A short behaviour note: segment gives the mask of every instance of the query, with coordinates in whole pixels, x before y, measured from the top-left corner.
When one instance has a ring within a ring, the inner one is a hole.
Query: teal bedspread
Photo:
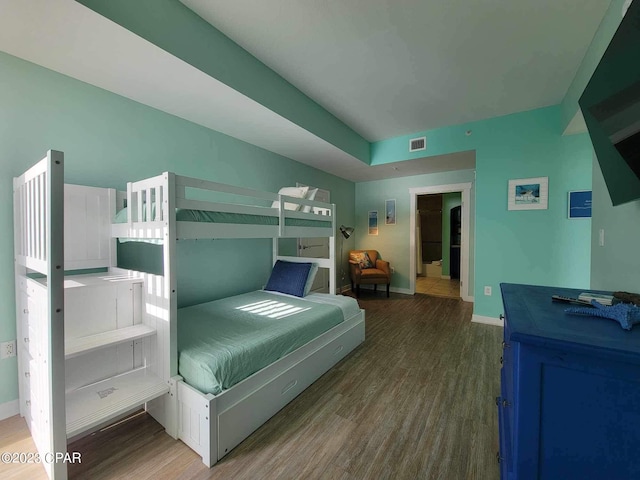
[[[257,291],[180,309],[178,313],[178,331],[179,373],[188,384],[204,393],[217,394],[307,343],[343,321],[342,309],[335,305],[317,303],[298,298]]]
[[[198,210],[182,209],[176,209],[176,220],[181,221],[216,223],[247,224],[262,225],[278,225],[279,221],[279,217],[247,214],[241,214],[222,212],[214,212]],[[285,218],[285,226],[318,227],[331,228],[331,221],[312,220],[292,218]],[[127,207],[116,213],[115,223],[126,223],[128,220]],[[155,205],[153,205],[152,211],[152,215],[155,215]],[[143,209],[144,218],[146,218],[146,209]]]

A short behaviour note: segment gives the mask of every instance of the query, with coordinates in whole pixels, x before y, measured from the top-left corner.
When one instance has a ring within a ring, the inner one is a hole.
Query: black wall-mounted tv
[[[614,206],[640,199],[640,0],[634,0],[628,10],[581,97],[579,102],[610,197]]]

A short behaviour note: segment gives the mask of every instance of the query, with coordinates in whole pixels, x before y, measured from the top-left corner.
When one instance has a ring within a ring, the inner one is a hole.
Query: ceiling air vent
[[[420,138],[415,138],[410,140],[409,143],[409,152],[413,152],[417,151],[426,150],[426,137],[418,137]]]

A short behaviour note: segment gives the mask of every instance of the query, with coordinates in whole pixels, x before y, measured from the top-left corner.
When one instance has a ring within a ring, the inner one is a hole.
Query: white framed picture
[[[529,178],[509,180],[508,193],[508,210],[539,210],[548,208],[548,177],[537,177],[533,178]]]
[[[385,225],[396,225],[396,199],[385,200]]]
[[[371,235],[378,235],[378,211],[369,211],[368,214],[368,234]]]

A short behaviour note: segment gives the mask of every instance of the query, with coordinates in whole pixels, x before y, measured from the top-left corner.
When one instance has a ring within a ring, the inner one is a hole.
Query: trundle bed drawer
[[[342,335],[312,353],[300,362],[261,386],[251,394],[240,400],[223,412],[219,413],[218,420],[219,435],[218,454],[219,460],[304,390],[363,341],[364,337],[364,324],[358,324]]]

